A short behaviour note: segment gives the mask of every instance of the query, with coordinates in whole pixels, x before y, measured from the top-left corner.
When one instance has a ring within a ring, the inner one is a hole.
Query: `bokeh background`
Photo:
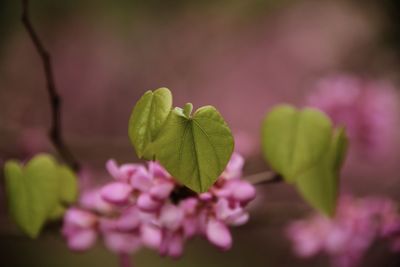
[[[121,162],[138,161],[127,137],[127,123],[134,103],[147,90],[165,86],[173,91],[175,105],[180,106],[189,101],[196,107],[208,104],[216,106],[227,120],[236,137],[237,148],[247,159],[245,174],[253,174],[267,169],[259,150],[259,127],[265,112],[275,104],[285,102],[302,106],[319,79],[336,73],[386,81],[398,88],[400,64],[400,2],[396,0],[246,0],[215,1],[175,0],[123,0],[119,1],[101,0],[31,0],[32,19],[42,39],[52,54],[57,86],[63,101],[63,131],[66,141],[83,165],[90,184],[97,184],[109,178],[103,166],[107,159],[114,158]],[[25,160],[34,154],[45,151],[57,154],[47,138],[50,121],[50,109],[41,62],[20,22],[20,2],[15,0],[0,0],[0,164],[10,158]],[[308,260],[296,259],[284,234],[284,228],[291,220],[302,217],[311,211],[292,188],[283,184],[259,186],[259,195],[251,206],[251,223],[233,230],[234,244],[232,251],[222,253],[201,239],[190,242],[182,259],[177,261],[161,258],[154,252],[143,250],[134,256],[135,266],[230,266],[328,266],[328,258],[323,255]],[[118,266],[116,257],[99,245],[88,253],[80,254],[70,252],[58,232],[59,224],[50,225],[38,240],[29,240],[14,227],[7,214],[4,196],[4,180],[1,173],[0,226],[0,266]],[[342,190],[359,196],[370,195],[384,195],[400,200],[399,143],[397,137],[391,145],[391,151],[382,159],[370,162],[362,157],[347,163],[342,179]],[[389,253],[384,244],[375,244],[361,266],[400,266],[399,256]]]

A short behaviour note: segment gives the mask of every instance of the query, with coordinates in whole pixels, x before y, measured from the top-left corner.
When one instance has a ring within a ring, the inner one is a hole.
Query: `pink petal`
[[[342,227],[336,226],[332,226],[334,227],[330,227],[329,232],[324,243],[324,248],[328,253],[332,253],[339,252],[347,245],[349,245],[349,237],[350,237],[352,233],[348,231],[345,231],[348,229],[342,229]],[[368,244],[366,245],[369,245],[369,241]]]
[[[73,234],[72,234],[67,237],[68,247],[72,250],[79,251],[83,251],[88,249],[96,242],[97,236],[95,231],[91,229],[87,229],[89,230],[84,230],[78,231]]]
[[[105,218],[104,217],[99,220],[99,230],[102,232],[107,232],[116,231],[118,229],[117,226],[117,219]]]
[[[222,221],[229,222],[233,219],[237,218],[242,215],[244,211],[243,210],[240,206],[232,207],[230,205],[228,200],[223,198],[220,198],[217,202],[214,207],[214,209],[217,219],[221,220]]]
[[[171,204],[165,204],[161,209],[159,221],[161,225],[162,226],[170,230],[174,231],[178,229],[181,226],[183,218],[184,218],[184,214],[181,208],[175,205]]]
[[[150,189],[153,185],[153,181],[151,176],[147,171],[145,168],[140,168],[132,175],[131,180],[131,184],[133,188],[138,190],[142,192],[146,192],[150,190]]]
[[[153,223],[157,224],[158,218],[157,210],[151,211],[144,211],[140,209],[138,209],[138,212],[141,223]]]
[[[129,184],[118,182],[114,182],[109,184],[108,184],[101,189],[101,196],[104,200],[117,205],[125,204],[129,201],[130,195],[131,197],[132,188]]]
[[[156,210],[160,207],[161,203],[161,202],[158,201],[153,199],[149,194],[144,193],[140,195],[137,200],[137,206],[142,210],[151,212]]]
[[[232,244],[232,238],[230,232],[228,228],[225,224],[218,220],[214,219],[211,218],[207,224],[206,235],[208,239],[211,243],[224,250],[227,250],[231,248]]]
[[[319,252],[322,248],[323,236],[322,238],[317,235],[310,229],[308,225],[302,222],[295,222],[290,225],[288,229],[288,236],[292,241],[294,246],[294,250],[297,255],[301,257],[309,257],[314,255]]]
[[[170,182],[162,182],[152,187],[149,192],[151,196],[155,199],[159,200],[163,200],[169,197],[174,187],[174,184]]]
[[[209,218],[209,216],[208,212],[204,209],[203,209],[199,211],[197,218],[197,228],[199,232],[199,233],[203,233],[205,234],[207,230]]]
[[[142,165],[138,164],[124,164],[119,167],[116,161],[112,159],[111,159],[106,162],[106,168],[113,178],[121,182],[129,182],[130,178],[140,169],[145,169]]]
[[[222,175],[225,179],[231,179],[240,178],[242,173],[242,169],[244,164],[244,158],[238,153],[233,153],[230,160],[227,165],[226,169]]]
[[[104,201],[100,194],[100,190],[99,189],[95,189],[83,193],[81,198],[80,198],[79,202],[81,206],[87,209],[96,211],[103,214],[108,214],[113,212],[113,207],[108,202]]]
[[[211,193],[209,192],[203,192],[205,193],[201,193],[199,196],[199,199],[205,201],[210,201],[213,197]]]
[[[71,208],[66,211],[64,218],[64,223],[69,224],[79,227],[84,228],[88,228],[92,226],[96,223],[97,219],[97,217],[93,214],[89,212],[76,208]]]
[[[196,211],[198,203],[198,199],[193,197],[192,198],[188,198],[183,200],[179,203],[180,206],[185,213],[186,214],[193,215]]]
[[[235,226],[239,226],[243,225],[247,223],[249,219],[249,214],[247,213],[242,213],[241,215],[236,217],[237,218],[232,218],[230,221],[230,225]]]
[[[182,225],[184,234],[184,237],[187,238],[193,237],[198,231],[198,224],[196,218],[192,217],[186,217],[183,221]]]
[[[163,233],[162,239],[159,248],[158,246],[158,251],[160,255],[164,257],[164,256],[168,256],[169,242],[170,237],[172,233],[167,231],[168,232]]]
[[[221,188],[217,188],[213,190],[215,195],[220,198],[230,198],[233,193],[233,189],[235,189],[231,186],[232,184],[229,180],[228,182],[224,183],[222,187]]]
[[[236,185],[233,187],[232,197],[237,200],[243,203],[246,203],[254,199],[256,195],[256,191],[254,186],[247,182],[242,181],[238,181],[234,184]]]
[[[164,179],[170,178],[170,174],[158,163],[153,161],[150,161],[149,164],[149,171],[152,176],[156,178],[166,178]]]
[[[117,223],[117,228],[122,231],[130,231],[136,229],[140,224],[140,218],[139,211],[135,208],[137,207],[133,207],[123,213],[117,220],[116,225]]]
[[[123,182],[129,182],[136,172],[138,172],[142,169],[146,169],[140,164],[124,164],[120,166],[120,175],[119,180]]]
[[[141,242],[139,236],[134,234],[128,233],[115,232],[111,232],[106,234],[105,234],[104,238],[105,244],[107,248],[116,253],[125,253],[127,254],[132,253],[136,251],[140,248],[141,244]]]
[[[141,227],[141,237],[143,244],[150,248],[155,249],[159,249],[162,239],[161,229],[155,226],[148,224],[143,224]]]
[[[178,234],[179,233],[174,233],[169,240],[168,249],[168,255],[173,258],[177,259],[178,258],[182,255],[183,249],[183,245],[184,241],[182,235]]]
[[[113,178],[119,180],[120,174],[119,168],[117,162],[115,160],[111,159],[106,162],[106,168],[107,170]]]

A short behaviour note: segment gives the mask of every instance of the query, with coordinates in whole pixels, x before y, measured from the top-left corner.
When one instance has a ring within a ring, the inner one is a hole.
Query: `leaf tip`
[[[183,113],[185,116],[185,117],[189,119],[191,115],[193,108],[193,107],[192,103],[186,103],[183,109]]]

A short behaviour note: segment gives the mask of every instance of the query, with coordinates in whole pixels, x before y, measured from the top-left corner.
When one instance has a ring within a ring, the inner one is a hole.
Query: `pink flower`
[[[236,206],[232,207],[228,200],[223,198],[220,198],[215,205],[215,212],[216,218],[229,224],[232,225],[238,226],[243,224],[247,222],[248,218],[248,214],[239,206]]]
[[[225,224],[221,221],[214,219],[210,219],[207,224],[206,234],[208,239],[210,242],[224,250],[229,250],[232,244],[232,238],[229,230]]]
[[[244,159],[241,155],[237,153],[233,153],[229,162],[225,170],[221,176],[225,178],[226,179],[236,178],[240,178],[242,175],[242,171],[244,164]]]
[[[106,168],[115,180],[98,189],[87,192],[80,199],[79,207],[72,207],[65,215],[63,233],[72,249],[81,250],[88,249],[95,241],[97,237],[101,237],[108,249],[119,254],[132,254],[143,246],[156,250],[162,255],[176,258],[182,255],[186,241],[195,236],[204,235],[214,245],[224,250],[229,249],[232,245],[232,239],[229,227],[241,225],[248,221],[249,215],[244,209],[248,202],[255,198],[255,190],[253,186],[240,178],[244,161],[240,155],[234,153],[232,158],[223,174],[207,193],[197,194],[179,184],[157,162],[150,162],[147,168],[138,164],[124,164],[120,166],[113,160],[107,161]]]
[[[142,193],[138,198],[137,200],[137,204],[138,208],[144,211],[151,212],[153,212],[157,210],[161,207],[162,204],[163,203],[153,198],[152,197],[151,195],[146,193]]]
[[[140,237],[137,233],[123,232],[119,232],[115,231],[117,232],[111,232],[105,235],[105,244],[109,250],[119,254],[124,253],[122,254],[127,254],[135,252],[141,247],[141,241]]]
[[[93,214],[87,211],[82,210],[75,208],[70,208],[65,214],[64,221],[64,225],[62,231],[63,235],[67,237],[68,241],[68,245],[70,249],[74,250],[81,251],[85,250],[91,247],[95,242],[97,238],[97,234],[94,228],[97,222],[97,217]]]
[[[165,232],[164,235],[161,245],[159,247],[159,251],[160,255],[165,256],[169,256],[173,258],[179,258],[182,254],[183,253],[184,237],[178,232]]]
[[[75,208],[70,208],[65,214],[65,219],[68,224],[68,225],[73,226],[79,228],[89,228],[93,226],[96,222],[97,221],[97,217],[93,214],[89,212]]]
[[[171,178],[170,174],[159,164],[157,162],[151,161],[148,164],[149,173],[154,177],[158,177],[160,178],[167,179]]]
[[[351,151],[357,157],[361,157],[364,161],[366,156],[370,159],[376,160],[389,155],[391,151],[394,141],[398,115],[398,96],[395,90],[390,84],[380,81],[370,81],[355,77],[342,75],[325,78],[316,85],[315,91],[309,96],[307,104],[320,109],[328,114],[336,124],[345,126],[351,142]]]
[[[132,177],[134,175],[139,172],[144,170],[143,166],[139,164],[124,164],[119,167],[116,161],[114,160],[108,160],[106,164],[106,168],[111,175],[112,176],[117,180],[123,182],[128,182]]]
[[[394,202],[388,199],[372,197],[361,199],[357,199],[347,196],[341,198],[334,218],[330,219],[319,214],[314,215],[307,219],[294,222],[288,227],[288,237],[292,240],[294,249],[297,255],[301,257],[311,257],[322,251],[326,252],[331,256],[334,266],[343,267],[347,267],[356,266],[361,260],[364,254],[376,239],[388,236],[387,228],[397,224],[397,229],[400,229],[400,218],[396,210]]]
[[[102,198],[100,190],[97,188],[98,189],[94,189],[84,192],[80,198],[79,203],[84,209],[90,210],[104,214],[108,214],[112,212],[113,208],[111,204],[107,202]]]
[[[131,183],[132,188],[140,192],[146,192],[150,190],[152,188],[153,184],[153,180],[151,174],[143,167],[133,175],[130,180],[130,185]]]
[[[95,230],[89,229],[85,230],[76,231],[68,237],[68,246],[71,250],[78,251],[84,251],[90,248],[95,243],[97,238],[97,234]]]
[[[108,184],[101,189],[101,197],[106,201],[118,205],[127,204],[129,200],[131,192],[133,191],[132,187],[128,184],[120,182],[114,182],[109,184]]]
[[[184,217],[184,212],[179,206],[171,204],[165,204],[162,208],[160,212],[160,214],[159,221],[161,226],[170,230],[175,231],[182,226],[182,224]]]
[[[141,232],[143,244],[150,248],[154,249],[158,249],[161,244],[162,240],[162,236],[161,229],[158,227],[154,225],[148,224],[143,224],[141,228]]]
[[[122,212],[120,217],[116,220],[116,226],[118,230],[123,231],[132,231],[136,229],[140,226],[141,223],[140,212],[137,208],[137,207],[134,206],[127,209]]]

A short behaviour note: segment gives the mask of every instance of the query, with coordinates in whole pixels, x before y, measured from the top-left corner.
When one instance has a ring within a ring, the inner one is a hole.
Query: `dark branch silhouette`
[[[63,159],[73,170],[78,171],[81,166],[70,150],[64,142],[62,135],[61,110],[61,99],[56,89],[51,60],[51,56],[43,44],[35,30],[30,20],[29,11],[29,0],[22,0],[22,22],[42,61],[47,85],[47,89],[51,106],[51,118],[52,122],[49,134],[50,139],[60,155]]]
[[[254,185],[268,184],[272,184],[284,182],[282,176],[272,171],[266,171],[264,172],[263,172],[247,176],[243,177],[243,179],[249,182]]]

